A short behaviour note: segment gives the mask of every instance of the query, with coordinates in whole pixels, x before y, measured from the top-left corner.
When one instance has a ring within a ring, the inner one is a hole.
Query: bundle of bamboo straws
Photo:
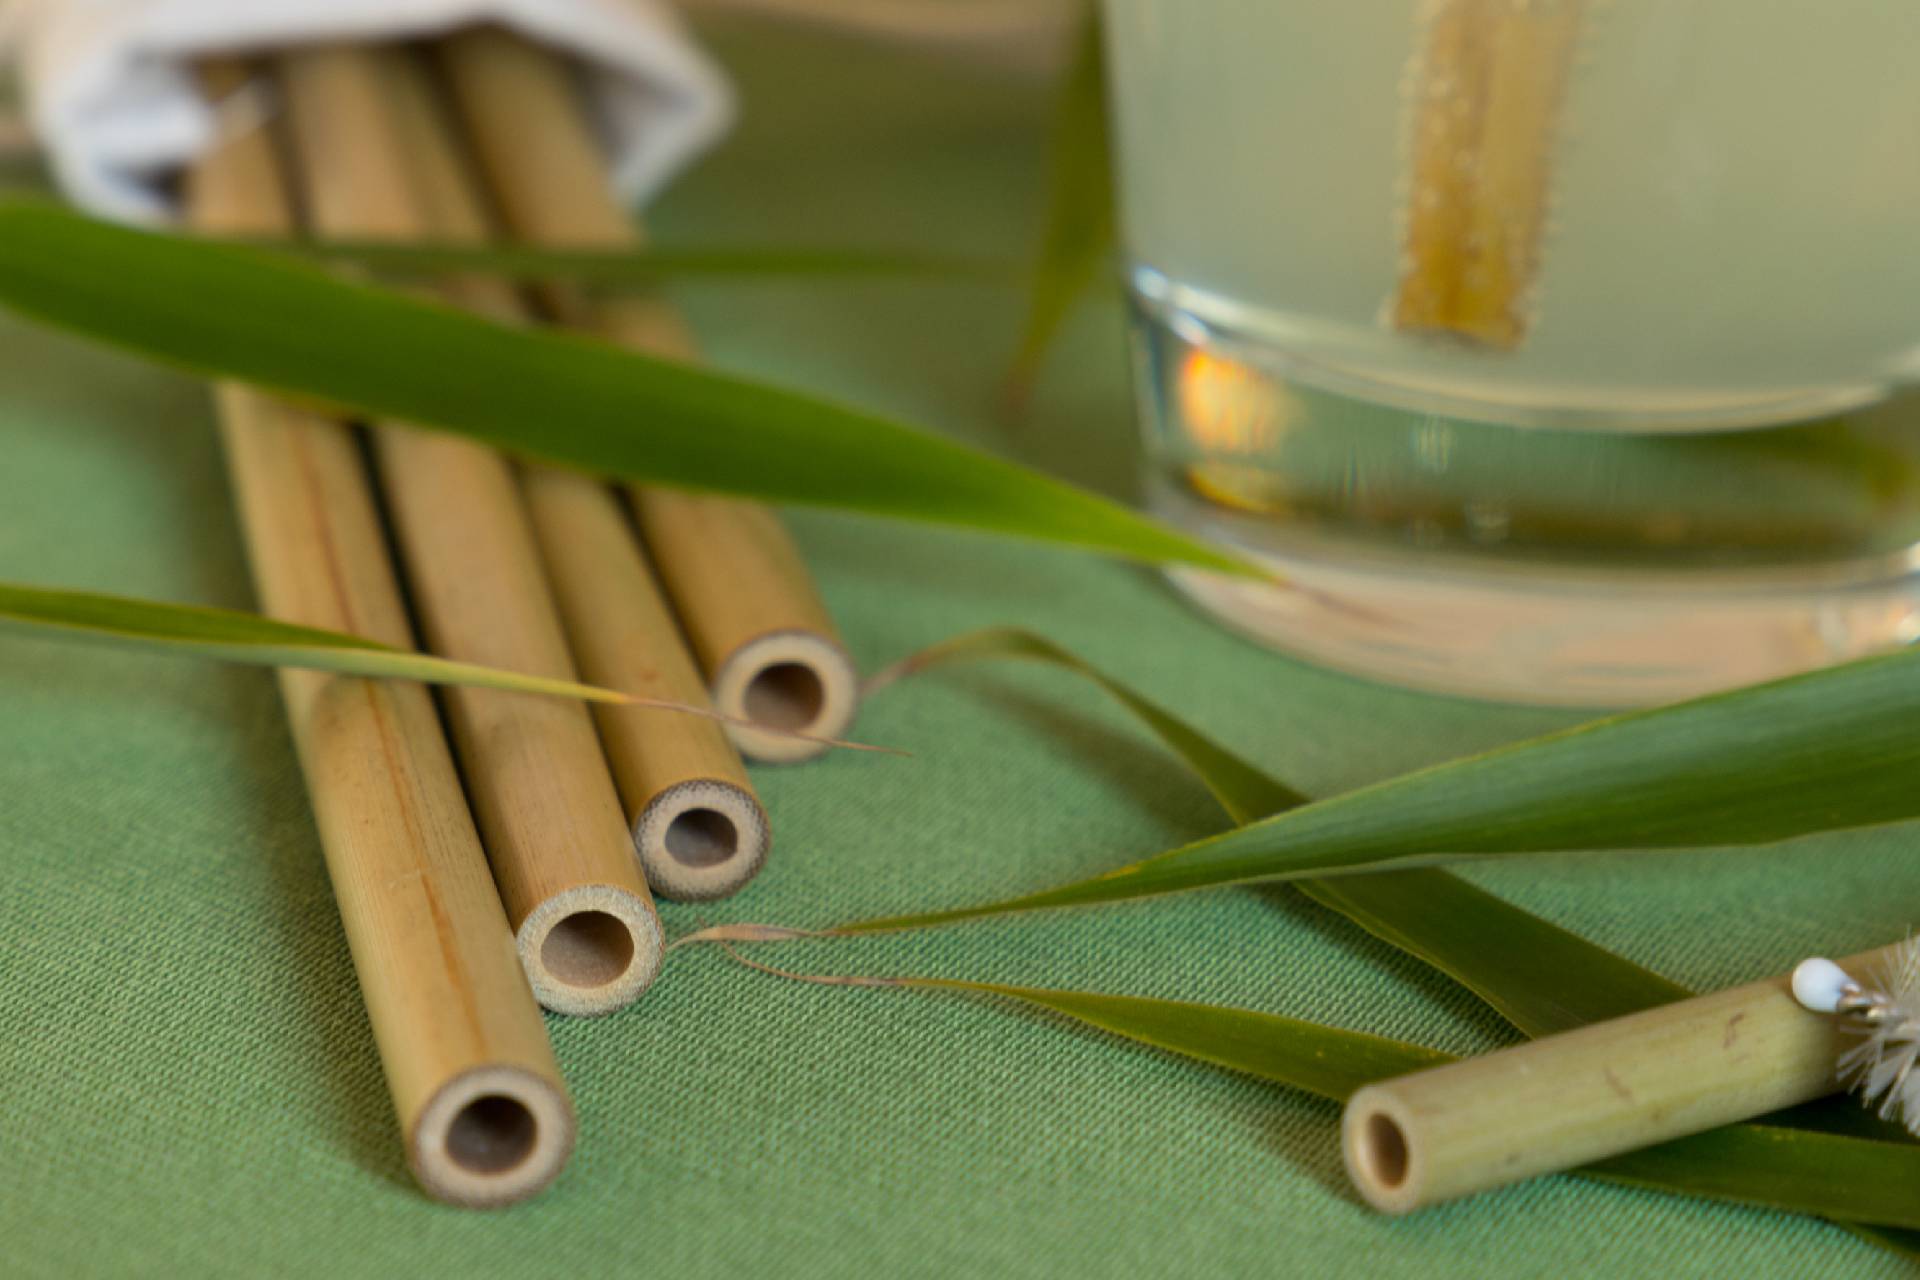
[[[583,475],[512,462],[481,445],[392,422],[370,423],[370,459],[350,426],[242,386],[216,389],[223,435],[259,597],[272,616],[414,648],[408,599],[433,650],[449,657],[718,710],[764,730],[660,710],[597,706],[470,688],[442,694],[453,750],[424,688],[292,670],[281,686],[352,955],[414,1175],[433,1197],[468,1206],[506,1205],[536,1193],[556,1176],[573,1146],[574,1116],[536,1004],[574,1015],[609,1012],[635,1000],[659,970],[663,938],[650,893],[701,900],[736,891],[764,862],[770,829],[739,757],[793,761],[820,749],[791,731],[831,738],[852,719],[857,679],[793,545],[774,515],[748,502],[636,488],[625,497]],[[556,248],[632,246],[639,233],[607,188],[603,161],[565,65],[503,31],[473,28],[426,47],[313,47],[202,68],[209,97],[258,92],[252,109],[186,177],[191,223],[204,233],[479,243],[499,236]],[[556,286],[539,292],[540,317],[653,353],[691,360],[695,346],[678,316],[657,297],[600,300]],[[537,312],[499,280],[464,279],[443,287],[446,300],[512,323],[534,323]],[[382,497],[408,591],[390,560]]]

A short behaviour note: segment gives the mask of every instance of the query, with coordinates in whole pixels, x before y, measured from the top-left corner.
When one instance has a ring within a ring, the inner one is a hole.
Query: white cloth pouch
[[[63,188],[77,204],[103,217],[140,222],[167,221],[176,215],[167,179],[209,145],[216,133],[215,109],[200,95],[193,63],[209,55],[264,52],[301,43],[425,38],[473,23],[497,23],[577,58],[595,122],[608,146],[611,180],[626,199],[642,202],[727,130],[733,117],[733,99],[726,80],[684,32],[674,13],[650,0],[16,0],[4,11],[32,124]]]

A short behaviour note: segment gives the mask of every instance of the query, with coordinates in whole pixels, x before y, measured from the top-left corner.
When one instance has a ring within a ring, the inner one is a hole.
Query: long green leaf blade
[[[1920,1146],[1761,1124],[1726,1126],[1596,1163],[1578,1172],[1609,1181],[1821,1216],[1849,1228],[1864,1227],[1858,1234],[1908,1253],[1917,1243],[1910,1237],[1887,1239],[1873,1227],[1899,1228],[1908,1233],[1920,1228],[1920,1199],[1913,1191],[1920,1183]]]
[[[1467,986],[1527,1034],[1537,1036],[1689,996],[1687,989],[1439,869],[1296,881],[1295,887],[1395,946],[1436,967]],[[1019,659],[1042,662],[1089,680],[1131,712],[1198,776],[1234,822],[1243,825],[1308,803],[1307,798],[1113,677],[1042,636],[1006,627],[967,633],[918,652],[872,680],[872,686],[958,660]]]
[[[1142,997],[942,979],[913,978],[900,983],[913,988],[980,992],[1028,1002],[1129,1039],[1330,1099],[1343,1101],[1366,1084],[1449,1063],[1454,1056],[1436,1050],[1366,1033],[1245,1009]]]
[[[237,611],[151,601],[111,595],[0,583],[0,629],[263,666],[304,668],[358,676],[404,679],[622,704],[633,700],[615,691],[568,681],[527,675],[401,650],[352,635],[287,623]]]
[[[1882,824],[1920,817],[1920,730],[1920,653],[1902,651],[1649,711],[1614,717],[1405,775],[1311,804],[1080,882],[997,903],[846,925],[849,932],[922,926],[1012,911],[1087,905],[1242,883],[1403,869],[1469,858],[1601,849],[1659,850],[1770,843],[1819,832]]]
[[[1007,380],[1006,398],[1016,409],[1025,402],[1047,352],[1077,302],[1109,262],[1115,242],[1112,181],[1102,34],[1096,6],[1089,5],[1056,100],[1049,147],[1048,193],[1042,237],[1032,275],[1026,320]]]
[[[1307,797],[1244,760],[1133,689],[1046,637],[1019,628],[995,627],[964,633],[922,649],[869,679],[868,696],[898,680],[959,661],[1015,659],[1040,662],[1073,673],[1093,683],[1136,717],[1184,762],[1236,823],[1244,823],[1306,803]]]
[[[1311,898],[1461,983],[1526,1035],[1536,1037],[1632,1013],[1692,995],[1689,989],[1440,869],[1418,870],[1298,882]]]
[[[1659,1190],[1904,1229],[1920,1229],[1920,1146],[1755,1125],[1726,1127],[1601,1162],[1578,1171],[1587,1176]],[[1362,1085],[1453,1061],[1452,1055],[1390,1039],[1249,1010],[1128,996],[934,979],[908,979],[901,986],[992,994],[1043,1008],[1134,1041],[1335,1100],[1344,1100]],[[1884,1237],[1889,1247],[1906,1250],[1911,1242],[1898,1235]],[[1879,1243],[1883,1232],[1862,1232]]]
[[[282,255],[109,226],[35,202],[0,202],[0,303],[31,317],[198,372],[463,434],[520,455],[625,478],[1038,538],[1147,560],[1185,562],[1239,575],[1267,576],[1257,568],[1114,503],[1008,462],[871,413],[562,333],[514,328],[415,297],[343,280]]]

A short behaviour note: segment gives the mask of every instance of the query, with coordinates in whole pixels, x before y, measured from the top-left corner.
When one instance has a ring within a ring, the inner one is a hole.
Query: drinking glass
[[[1904,0],[1105,0],[1110,86],[1150,501],[1159,514],[1274,565],[1286,581],[1277,588],[1180,570],[1174,580],[1221,619],[1259,639],[1334,666],[1412,685],[1524,701],[1624,704],[1667,700],[1903,645],[1920,633],[1920,399],[1906,393],[1920,363],[1920,5]]]

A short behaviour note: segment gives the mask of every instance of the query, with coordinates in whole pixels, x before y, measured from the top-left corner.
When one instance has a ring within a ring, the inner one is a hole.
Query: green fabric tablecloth
[[[487,1215],[433,1205],[409,1183],[278,701],[267,673],[56,644],[0,635],[0,1260],[2,1274],[667,1276],[888,1274],[1453,1276],[1598,1274],[1800,1276],[1903,1274],[1895,1261],[1814,1220],[1553,1178],[1397,1222],[1362,1209],[1340,1173],[1333,1106],[985,1001],[785,984],[698,949],[673,954],[654,992],[620,1016],[550,1023],[582,1122],[572,1165],[535,1203]],[[911,760],[852,754],[755,774],[778,834],[766,873],[733,901],[662,911],[673,934],[713,919],[809,924],[978,899],[1092,872],[1219,827],[1207,795],[1095,694],[1054,672],[979,668],[893,688],[862,713],[860,736],[912,750]],[[1191,613],[1151,572],[1058,550],[818,512],[792,518],[855,655],[869,668],[952,632],[994,622],[1031,626],[1085,653],[1309,791],[1330,792],[1567,722],[1561,713],[1481,706],[1376,688],[1256,650]],[[716,33],[742,88],[746,122],[735,140],[675,189],[654,220],[668,242],[920,245],[1004,255],[1023,251],[1038,218],[1043,86],[805,31]],[[0,577],[249,608],[253,605],[203,387],[8,320],[0,323]],[[788,281],[679,289],[716,362],[921,420],[1115,494],[1131,493],[1134,459],[1118,311],[1097,306],[1075,321],[1023,427],[997,425],[993,385],[1018,328],[1018,295],[985,284]],[[1454,986],[1287,892],[1231,892],[777,952],[780,962],[823,971],[932,974],[1229,1002],[1476,1052],[1511,1034]],[[1920,873],[1909,828],[1751,851],[1565,857],[1470,869],[1473,879],[1684,981],[1719,985],[1888,940],[1916,919]]]

